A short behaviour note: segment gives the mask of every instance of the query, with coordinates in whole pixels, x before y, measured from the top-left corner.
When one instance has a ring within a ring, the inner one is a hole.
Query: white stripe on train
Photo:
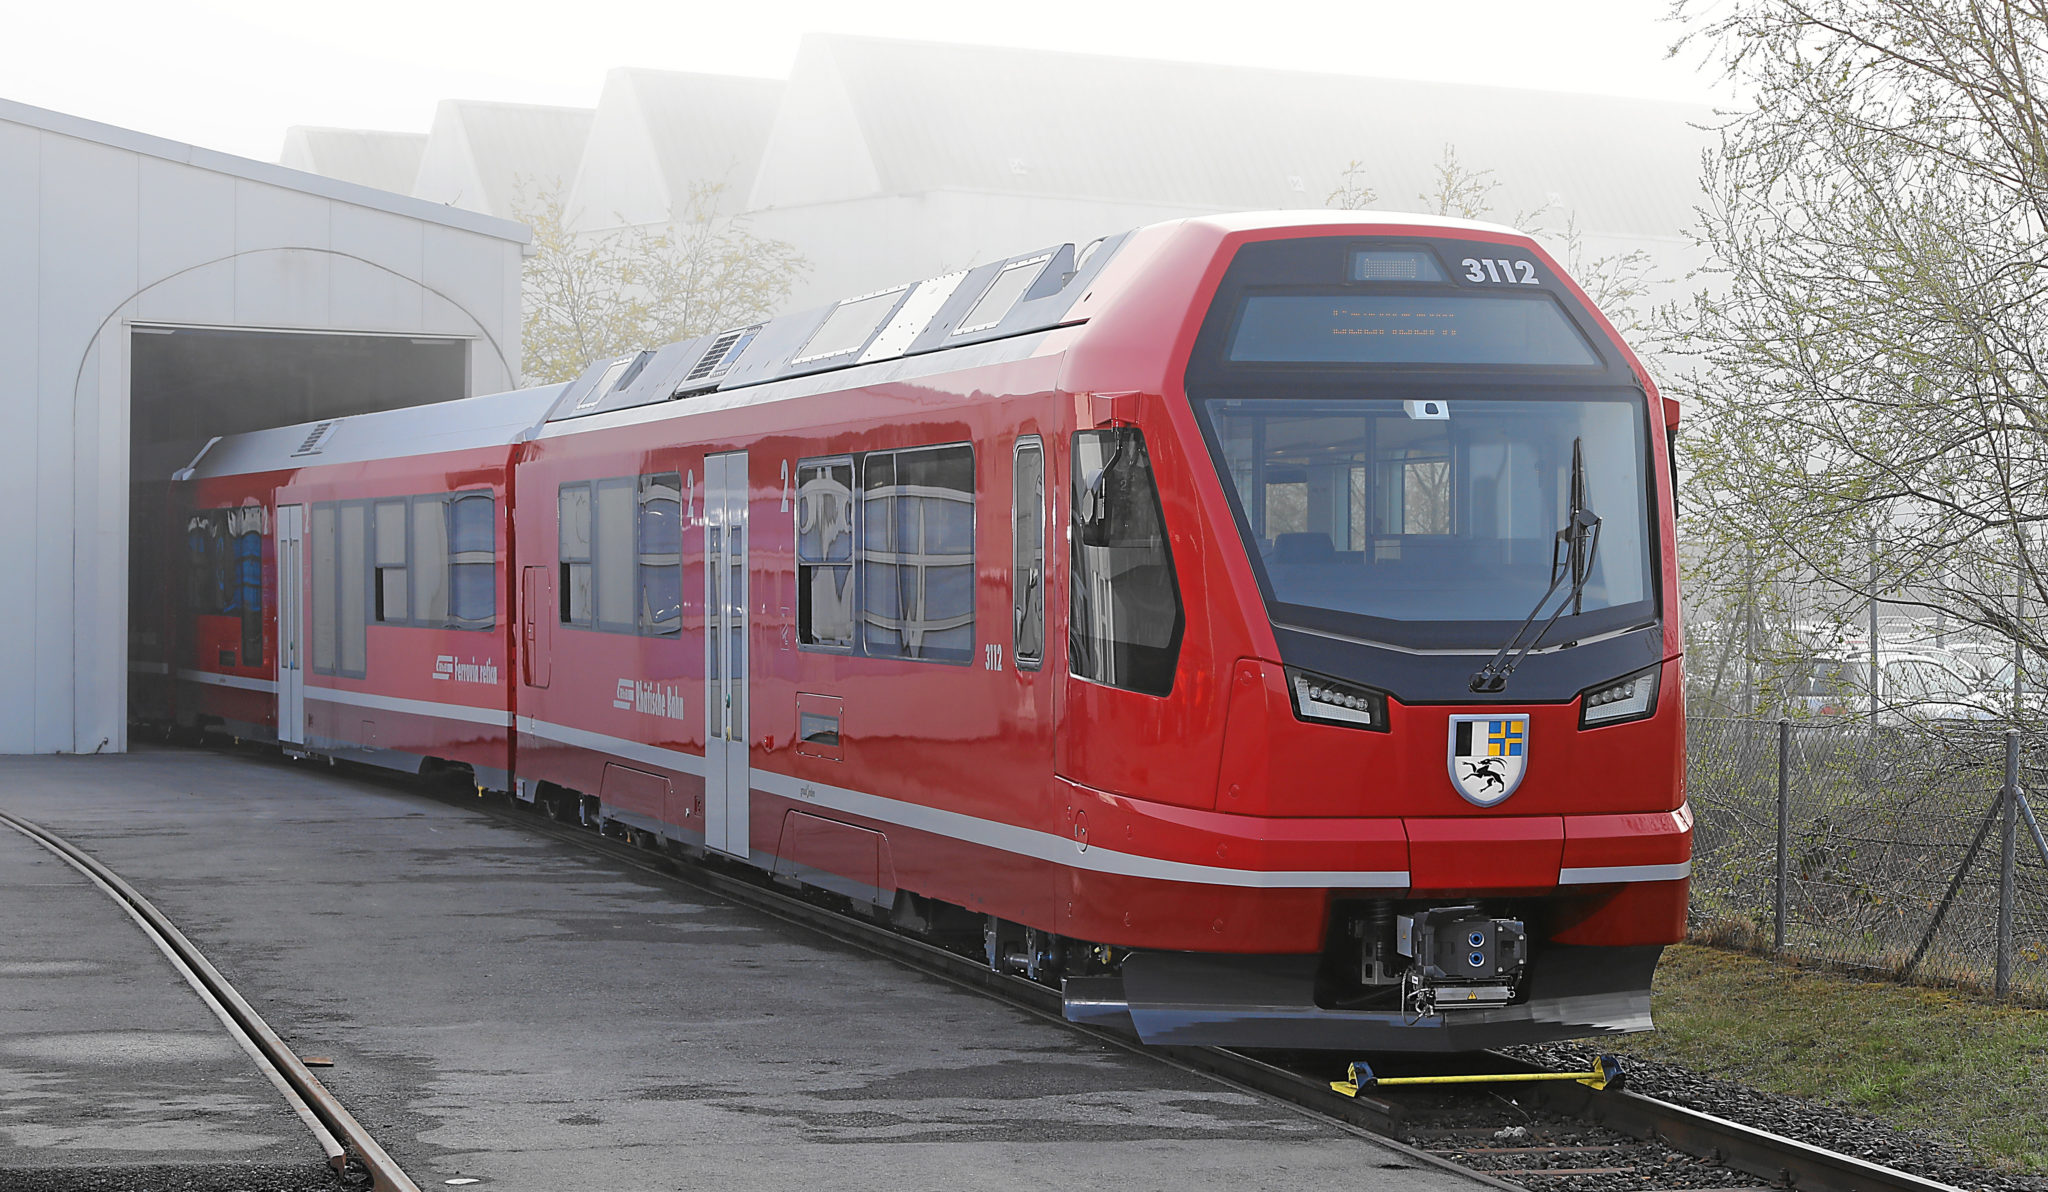
[[[258,692],[273,693],[278,689],[275,680],[260,679],[180,668],[175,675],[179,679],[198,683]]]
[[[1095,847],[1083,848],[1067,837],[933,807],[796,778],[769,770],[751,770],[753,787],[787,799],[933,833],[1040,860],[1116,875],[1252,888],[1345,888],[1406,889],[1411,880],[1407,871],[1254,871],[1178,862]],[[520,732],[697,776],[704,774],[702,756],[522,716],[518,718]],[[1690,862],[1663,864],[1566,868],[1560,871],[1559,885],[1676,880],[1690,876]]]
[[[1030,858],[1106,874],[1247,888],[1407,888],[1410,879],[1407,871],[1253,871],[1195,864],[1125,853],[1096,846],[1083,847],[1069,837],[785,775],[770,770],[753,769],[753,787],[787,799],[960,840]],[[530,735],[695,775],[703,774],[702,756],[521,716],[519,730]]]
[[[1405,889],[1411,881],[1408,871],[1260,871],[1225,868],[1123,853],[1097,846],[1082,846],[1067,837],[957,812],[797,778],[766,769],[751,770],[753,786],[777,796],[1044,861],[1113,875],[1247,888],[1325,888]],[[523,716],[516,719],[519,732],[701,777],[703,756]],[[507,725],[513,719],[503,710],[409,699],[310,685],[304,691],[308,699],[493,726]],[[1559,885],[1678,880],[1690,876],[1690,862],[1683,863],[1563,868]],[[274,682],[180,669],[179,678],[256,691],[276,691]]]
[[[512,715],[506,710],[387,696],[365,692],[308,685],[303,689],[306,699],[378,710],[390,711],[503,728],[512,726]]]

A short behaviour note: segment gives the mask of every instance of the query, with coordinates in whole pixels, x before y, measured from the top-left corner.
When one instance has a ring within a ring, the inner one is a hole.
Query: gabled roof
[[[703,184],[723,186],[715,211],[729,215],[744,209],[784,84],[773,80],[636,69],[609,71],[567,207],[572,224],[587,229],[662,222],[685,214],[694,187]]]
[[[288,168],[351,182],[398,194],[411,194],[429,138],[427,134],[305,126],[289,127],[279,161]]]
[[[345,180],[302,171],[285,165],[262,162],[0,98],[0,123],[14,124],[267,185],[523,244],[531,240],[530,230],[519,224],[447,207]]]
[[[519,208],[521,187],[531,192],[557,188],[566,190],[576,175],[594,114],[590,109],[449,99],[440,103],[413,191],[416,197],[511,219]]]
[[[1670,236],[1691,222],[1698,154],[1707,137],[1690,125],[1711,119],[1707,108],[1632,99],[971,46],[933,44],[832,34],[806,36],[752,196],[755,208],[829,202],[873,195],[955,190],[1058,196],[1181,208],[1228,210],[1321,205],[1350,160],[1365,162],[1363,178],[1389,209],[1412,209],[1430,189],[1447,143],[1468,170],[1490,169],[1502,183],[1492,203],[1497,219],[1553,201],[1602,233]]]

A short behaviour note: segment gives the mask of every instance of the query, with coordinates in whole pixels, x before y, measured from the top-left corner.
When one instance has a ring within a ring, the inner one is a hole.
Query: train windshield
[[[1558,531],[1566,524],[1575,441],[1583,458],[1588,504],[1602,522],[1578,614],[1568,610],[1545,642],[1552,644],[1649,621],[1653,616],[1645,412],[1640,394],[1618,392],[1610,396],[1375,399],[1219,398],[1198,402],[1276,619],[1296,625],[1420,648],[1494,646],[1552,583]]]

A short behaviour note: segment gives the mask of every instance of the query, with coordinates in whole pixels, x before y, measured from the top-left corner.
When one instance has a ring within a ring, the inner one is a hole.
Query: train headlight
[[[1301,720],[1337,724],[1382,732],[1388,731],[1386,695],[1367,688],[1288,667],[1286,673],[1295,713]]]
[[[1581,708],[1580,728],[1587,728],[1647,718],[1655,712],[1660,667],[1652,667],[1614,682],[1580,692]]]

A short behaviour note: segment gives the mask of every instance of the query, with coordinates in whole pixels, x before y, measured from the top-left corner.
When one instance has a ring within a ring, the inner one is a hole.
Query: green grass
[[[1847,1106],[1899,1126],[1945,1134],[1989,1166],[2048,1172],[2048,1010],[2005,1006],[1941,990],[1862,981],[1696,945],[1668,948],[1653,987],[1657,1032],[1620,1041],[1620,1051],[1751,1087]]]

